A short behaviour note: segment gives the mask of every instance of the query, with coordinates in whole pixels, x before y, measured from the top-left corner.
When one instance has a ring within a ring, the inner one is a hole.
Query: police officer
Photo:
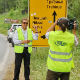
[[[68,32],[66,30],[69,24],[69,20],[66,18],[61,18],[59,19],[47,30],[46,37],[48,39],[49,47],[50,45],[49,53],[47,61],[47,64],[48,68],[46,80],[59,80],[60,77],[60,80],[69,80],[70,72],[73,67],[74,69],[74,66],[72,54],[72,48],[75,42],[76,46],[78,43],[77,39],[75,35]],[[59,26],[59,30],[57,31],[53,31],[53,29],[54,29],[57,24]],[[74,27],[76,26],[74,23]]]
[[[20,66],[21,68],[22,58],[24,61],[24,74],[25,80],[30,80],[29,76],[30,74],[30,54],[32,51],[32,41],[33,39],[37,40],[38,38],[38,34],[36,33],[34,34],[30,28],[28,26],[28,19],[23,19],[22,22],[22,26],[18,28],[15,32],[13,39],[15,46],[14,45],[15,57],[15,66],[14,75],[14,79],[12,80],[19,80]],[[37,28],[38,27],[34,26],[35,30],[35,32],[37,32]]]

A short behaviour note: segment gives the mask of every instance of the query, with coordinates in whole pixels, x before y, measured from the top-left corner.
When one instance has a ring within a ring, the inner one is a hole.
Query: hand
[[[76,30],[77,25],[75,20],[74,22],[74,30]]]
[[[23,44],[28,43],[26,44],[30,43],[30,40],[23,40],[22,39],[21,44]]]
[[[76,29],[77,25],[75,20],[73,26],[74,24],[74,27],[72,31],[75,36],[76,36]]]
[[[36,25],[32,26],[34,27],[35,31],[37,31],[37,26]]]
[[[36,33],[38,33],[37,26],[35,25],[33,25],[34,28]]]
[[[30,40],[26,40],[26,43],[30,43]]]
[[[54,24],[50,25],[52,26],[47,30],[47,32],[54,31],[55,31],[55,27],[57,24],[58,20],[56,20]]]
[[[54,24],[57,25],[58,21],[57,19]]]

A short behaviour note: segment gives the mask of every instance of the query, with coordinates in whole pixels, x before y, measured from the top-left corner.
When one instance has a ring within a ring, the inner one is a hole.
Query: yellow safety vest
[[[33,41],[32,34],[32,30],[29,28],[27,28],[28,35],[27,33],[28,37],[28,40],[31,40],[30,44],[29,42],[28,45],[28,52],[31,53],[32,51],[32,39]],[[24,44],[18,44],[20,45],[15,45],[14,48],[15,53],[23,53],[24,48]],[[20,40],[24,40],[24,36],[21,28],[19,28],[17,29],[18,35],[18,39]]]
[[[56,32],[52,31],[49,33],[49,38],[48,42],[50,46],[49,55],[48,54],[47,65],[49,70],[57,72],[70,72],[72,67],[74,67],[73,59],[72,56],[72,52],[71,51],[74,44],[74,35],[68,32],[67,31],[63,33],[62,31],[54,31]]]

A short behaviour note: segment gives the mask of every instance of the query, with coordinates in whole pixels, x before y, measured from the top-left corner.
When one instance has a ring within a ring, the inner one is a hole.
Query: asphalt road
[[[7,46],[7,41],[6,37],[0,34],[0,63],[2,63],[6,53],[8,45]]]
[[[8,57],[9,53],[9,44],[7,40],[7,37],[1,34],[0,35],[0,80],[3,80],[4,74],[5,76],[7,66],[8,64],[6,63],[10,62],[8,60],[9,55]]]

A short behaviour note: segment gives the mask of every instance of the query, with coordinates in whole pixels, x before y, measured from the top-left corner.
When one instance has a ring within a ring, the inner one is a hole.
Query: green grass
[[[33,52],[31,56],[31,66],[30,64],[31,70],[31,75],[30,76],[31,80],[46,80],[47,66],[46,65],[48,54],[48,52],[49,48],[38,48],[34,50],[33,48]],[[75,68],[71,71],[70,80],[80,80],[80,45],[79,45],[75,48],[73,49],[75,49],[73,53],[74,55]]]
[[[74,49],[74,53],[73,51],[74,56],[72,57],[74,57],[75,67],[71,72],[71,76],[70,80],[80,80],[80,44],[75,48]]]
[[[45,80],[46,76],[47,67],[46,66],[46,62],[48,54],[48,49],[50,48],[38,48],[34,50],[33,51],[33,52],[31,56],[31,80]]]
[[[30,64],[31,70],[31,75],[30,76],[31,80],[45,80],[46,78],[47,68],[46,64],[48,55],[48,52],[49,48],[48,47],[46,48],[41,48],[33,49],[33,52],[31,56],[31,66]],[[13,19],[17,19],[21,21],[23,17],[24,18],[28,16],[27,14],[23,15],[19,12],[21,11],[16,10],[16,11],[11,10],[13,11],[8,12],[10,13],[0,14],[0,33],[7,35],[7,31],[11,24],[7,23],[4,23],[4,19],[7,18]],[[75,68],[71,71],[71,75],[70,80],[80,80],[80,45],[79,45],[75,48],[73,49],[75,49],[73,53],[74,55]]]
[[[46,80],[47,66],[46,65],[48,54],[49,47],[48,49],[48,47],[46,48],[40,48],[40,47],[36,49],[33,49],[33,51],[31,55],[31,59],[30,70],[31,71],[30,74],[30,80]],[[75,48],[75,50],[73,54],[74,54],[75,68],[71,71],[70,80],[80,80],[80,55],[79,57],[80,53],[79,55],[80,51],[80,46],[79,46]],[[14,64],[13,64],[10,69],[10,66],[7,72],[5,78],[4,76],[4,80],[11,80],[12,79],[14,74],[13,75],[14,69]],[[20,80],[24,80],[24,64],[22,64],[20,75]]]
[[[20,21],[19,23],[21,23],[21,21],[23,18],[27,18],[28,15],[27,14],[23,15],[22,16],[21,11],[17,10],[13,11],[12,9],[10,12],[2,14],[0,14],[0,33],[7,35],[7,31],[11,24],[12,23],[6,23],[4,22],[5,18],[12,19],[16,19]]]

